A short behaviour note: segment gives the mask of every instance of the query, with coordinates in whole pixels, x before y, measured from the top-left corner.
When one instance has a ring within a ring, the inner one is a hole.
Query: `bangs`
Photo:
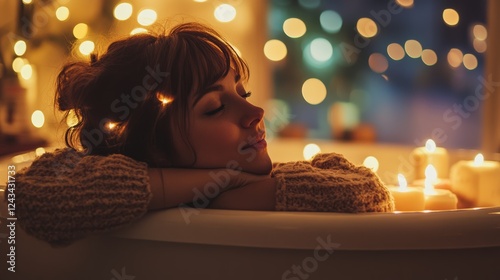
[[[169,78],[170,82],[169,89],[176,97],[176,99],[182,99],[181,104],[186,105],[191,101],[200,99],[206,92],[206,90],[216,82],[227,75],[232,68],[235,72],[235,74],[240,76],[242,81],[248,81],[249,75],[248,65],[242,60],[230,44],[221,37],[216,31],[201,25],[192,24],[190,25],[182,25],[175,28],[170,32],[169,40],[171,45],[170,57],[174,57],[174,62],[170,65]]]

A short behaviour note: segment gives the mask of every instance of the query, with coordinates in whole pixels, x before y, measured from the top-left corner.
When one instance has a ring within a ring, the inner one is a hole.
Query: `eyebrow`
[[[215,85],[210,86],[203,91],[203,94],[199,95],[193,103],[192,107],[196,107],[195,106],[201,98],[207,94],[207,93],[215,91],[223,91],[224,89],[224,87],[223,86],[219,84],[215,84]],[[237,83],[241,80],[241,76],[240,74],[236,74],[235,77],[235,83]]]

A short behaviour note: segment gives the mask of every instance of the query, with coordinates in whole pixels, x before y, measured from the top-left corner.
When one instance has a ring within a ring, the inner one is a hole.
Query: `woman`
[[[206,207],[224,209],[357,212],[393,211],[393,202],[389,192],[376,175],[367,168],[355,166],[336,153],[318,155],[311,161],[272,164],[267,153],[262,109],[251,104],[247,99],[251,94],[244,87],[249,75],[248,66],[218,33],[210,28],[197,23],[186,23],[175,26],[165,35],[140,34],[112,43],[102,57],[92,56],[90,63],[75,62],[65,65],[57,79],[56,105],[64,112],[75,111],[79,122],[66,132],[67,148],[43,155],[17,177],[17,216],[21,225],[27,232],[54,245],[67,244],[92,232],[107,230],[129,223],[150,210],[183,206]]]

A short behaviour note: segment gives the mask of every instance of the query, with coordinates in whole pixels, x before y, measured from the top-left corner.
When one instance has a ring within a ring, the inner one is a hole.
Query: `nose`
[[[264,111],[261,107],[255,106],[249,103],[246,103],[248,107],[244,109],[244,113],[241,120],[241,125],[245,128],[251,128],[257,126],[262,120],[264,115]]]

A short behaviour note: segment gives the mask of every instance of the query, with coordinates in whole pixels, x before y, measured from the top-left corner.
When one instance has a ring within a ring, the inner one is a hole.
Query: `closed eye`
[[[221,111],[225,108],[225,106],[223,103],[221,106],[214,110],[206,112],[205,115],[212,116],[210,115],[214,115]]]

